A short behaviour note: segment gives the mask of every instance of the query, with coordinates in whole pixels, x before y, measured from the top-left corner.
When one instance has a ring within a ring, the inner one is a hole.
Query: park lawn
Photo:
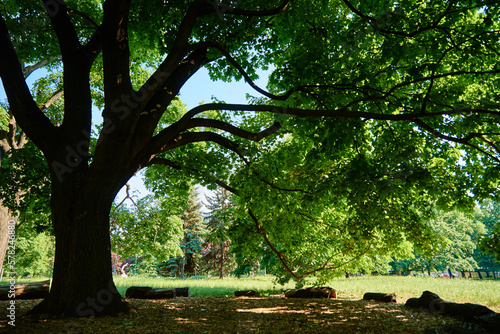
[[[422,277],[388,276],[369,276],[347,278],[337,278],[326,284],[337,290],[338,298],[352,300],[362,299],[364,293],[371,292],[395,293],[398,298],[398,303],[403,303],[409,298],[418,297],[426,290],[436,293],[443,299],[460,303],[472,303],[484,305],[495,311],[500,313],[500,280],[458,279]],[[129,286],[147,286],[155,288],[172,288],[189,287],[191,296],[204,297],[217,297],[234,296],[234,290],[256,290],[263,296],[281,295],[285,290],[295,288],[294,283],[290,282],[283,286],[275,283],[274,277],[270,276],[244,277],[239,279],[234,277],[219,278],[183,279],[141,276],[114,277],[115,284],[122,297]],[[24,279],[16,282],[20,283],[34,281],[41,281],[48,278],[39,278],[37,279]],[[0,285],[9,283],[6,281],[1,281]]]
[[[137,312],[117,317],[108,317],[73,319],[53,319],[28,317],[23,314],[41,300],[16,300],[16,333],[118,333],[144,334],[149,333],[245,333],[249,332],[272,333],[421,333],[426,329],[444,326],[460,320],[420,310],[403,307],[407,298],[420,296],[425,289],[439,294],[443,299],[458,302],[470,302],[484,305],[500,313],[500,280],[483,281],[479,280],[457,279],[377,276],[357,277],[336,279],[327,284],[338,291],[338,299],[285,299],[281,292],[293,286],[292,282],[284,286],[274,284],[273,277],[190,279],[155,278],[136,276],[124,278],[116,277],[115,284],[122,295],[129,286],[148,286],[161,288],[190,287],[191,297],[163,300],[151,300],[129,299],[130,304]],[[379,292],[396,293],[399,303],[382,303],[360,300],[365,292]],[[257,289],[265,298],[234,298],[234,290]],[[0,317],[0,331],[13,329],[8,327],[7,320]],[[9,301],[0,301],[0,308],[4,309],[9,305]]]
[[[337,290],[338,298],[343,299],[355,300],[362,299],[364,293],[371,292],[395,293],[399,303],[404,303],[409,298],[418,297],[426,290],[436,293],[443,299],[450,301],[462,303],[466,302],[484,305],[495,311],[500,313],[500,280],[457,279],[421,277],[387,276],[364,276],[362,277],[340,278],[332,280],[327,285]],[[210,297],[234,296],[234,290],[256,290],[263,296],[282,294],[285,290],[294,288],[294,284],[290,282],[284,286],[275,283],[273,277],[249,277],[239,278],[229,277],[222,279],[217,278],[191,279],[156,278],[140,276],[125,277],[115,277],[115,283],[119,292],[124,296],[127,288],[131,286],[147,286],[157,288],[172,288],[189,287],[191,296]]]

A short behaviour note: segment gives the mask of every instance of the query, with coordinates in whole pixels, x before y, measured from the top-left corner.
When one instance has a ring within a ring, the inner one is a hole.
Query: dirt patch
[[[451,318],[405,308],[402,304],[382,303],[360,300],[324,299],[286,299],[278,297],[252,298],[246,297],[183,297],[169,300],[128,300],[137,312],[119,317],[105,317],[90,319],[38,319],[22,315],[41,300],[16,300],[17,315],[15,332],[3,315],[0,321],[0,330],[15,333],[115,333],[119,334],[138,333],[188,333],[192,334],[205,333],[285,333],[422,333],[425,329],[442,326],[457,321]],[[1,301],[0,306],[2,314],[6,314],[7,301]]]

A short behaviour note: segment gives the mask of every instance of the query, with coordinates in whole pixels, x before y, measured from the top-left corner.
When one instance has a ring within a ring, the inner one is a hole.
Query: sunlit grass
[[[331,281],[328,285],[337,290],[338,297],[342,299],[361,299],[364,293],[369,292],[395,293],[399,302],[405,302],[407,298],[418,297],[426,290],[436,293],[443,299],[455,302],[480,304],[488,307],[495,311],[500,313],[500,280],[458,279],[419,277],[385,276],[365,276],[363,277],[339,278]],[[120,294],[124,295],[127,288],[131,286],[147,286],[155,288],[174,288],[189,287],[191,296],[233,296],[235,290],[256,290],[263,296],[282,294],[285,290],[295,287],[293,281],[283,286],[276,284],[273,277],[244,277],[239,279],[234,277],[193,279],[157,278],[145,276],[131,276],[129,277],[115,277],[114,281]],[[40,281],[48,278],[41,278],[17,280],[17,284],[31,281]],[[4,280],[0,284],[1,285],[10,283]]]
[[[294,283],[289,283],[284,286],[280,285],[274,284],[274,278],[270,277],[244,277],[239,279],[234,277],[227,277],[223,279],[218,278],[188,279],[160,278],[155,278],[144,276],[133,276],[129,277],[114,277],[115,284],[119,292],[124,295],[127,288],[131,286],[147,286],[155,288],[176,288],[189,287],[190,293],[193,296],[233,296],[235,291],[240,290],[255,290],[261,293],[263,296],[282,293],[286,290],[294,287]]]
[[[328,285],[337,290],[339,299],[361,299],[364,293],[371,292],[395,293],[399,302],[405,302],[407,298],[418,297],[426,290],[436,293],[442,298],[446,300],[463,303],[467,302],[484,305],[500,313],[500,280],[447,279],[443,278],[382,276],[367,276],[363,277],[339,278],[331,281]],[[280,294],[287,289],[294,288],[294,283],[291,282],[284,286],[274,284],[274,277],[247,277],[239,279],[232,277],[221,279],[217,278],[191,279],[157,278],[138,276],[125,277],[115,277],[115,283],[119,292],[124,295],[127,288],[131,286],[147,286],[157,288],[172,288],[189,287],[191,296],[233,296],[236,290],[257,290],[264,296]]]
[[[395,293],[399,300],[405,301],[407,298],[418,297],[426,290],[436,293],[443,299],[455,302],[465,303],[466,302],[479,304],[487,306],[500,313],[500,280],[455,279],[423,277],[374,276],[367,276],[363,277],[356,277],[335,279],[329,284],[338,291],[339,297],[344,297],[358,299],[366,292],[374,292]]]

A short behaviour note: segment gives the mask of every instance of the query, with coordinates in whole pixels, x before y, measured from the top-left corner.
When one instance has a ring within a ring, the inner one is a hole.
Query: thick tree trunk
[[[129,311],[128,305],[116,290],[112,277],[111,266],[111,252],[109,230],[109,213],[115,193],[108,185],[98,182],[101,188],[91,187],[70,187],[53,181],[51,205],[56,243],[54,270],[51,290],[47,298],[41,303],[31,310],[30,314],[45,314],[78,317],[89,317],[116,314]]]

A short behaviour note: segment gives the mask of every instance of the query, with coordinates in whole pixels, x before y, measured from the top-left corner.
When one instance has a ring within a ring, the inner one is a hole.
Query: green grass
[[[395,293],[400,300],[404,300],[414,297],[420,297],[423,291],[427,290],[436,293],[443,299],[455,302],[465,303],[466,302],[484,305],[489,307],[500,313],[500,280],[453,279],[422,277],[375,276],[366,276],[364,277],[359,277],[336,279],[330,282],[330,286],[339,291],[339,297],[354,298],[361,298],[365,292],[374,292]]]
[[[120,294],[124,295],[127,288],[131,286],[147,286],[155,288],[174,288],[189,287],[191,296],[234,296],[234,291],[241,290],[257,290],[264,296],[275,294],[281,294],[286,290],[294,287],[294,283],[289,283],[284,286],[274,284],[274,279],[270,277],[247,277],[241,278],[227,277],[223,279],[215,278],[191,279],[157,278],[138,276],[131,276],[126,278],[120,277],[114,277],[115,284]]]
[[[446,300],[463,303],[467,302],[484,305],[500,313],[500,280],[451,279],[441,278],[413,277],[383,276],[366,276],[362,277],[341,278],[332,280],[328,285],[337,290],[339,299],[361,299],[364,293],[371,292],[395,293],[399,300],[403,302],[412,297],[419,297],[426,290],[436,293],[442,298]],[[284,286],[274,284],[273,278],[266,277],[243,278],[239,279],[230,277],[222,279],[214,278],[206,279],[187,279],[157,278],[133,276],[125,278],[117,277],[115,283],[119,292],[124,295],[127,288],[131,286],[147,286],[157,288],[170,288],[189,287],[192,296],[232,296],[236,290],[257,290],[264,296],[283,293],[286,289],[294,288],[294,283],[289,283]]]
[[[450,301],[463,303],[467,302],[484,305],[500,313],[500,280],[456,279],[421,277],[375,276],[366,276],[364,277],[339,278],[331,281],[328,285],[337,290],[339,299],[361,299],[364,293],[371,292],[395,293],[401,303],[412,297],[418,297],[426,290],[436,293],[442,298]],[[127,288],[131,286],[147,286],[155,288],[172,288],[189,287],[191,296],[233,296],[235,290],[255,290],[266,296],[283,293],[286,289],[294,288],[294,283],[289,283],[284,286],[274,284],[274,279],[270,277],[245,277],[240,279],[232,277],[221,279],[216,278],[190,279],[158,278],[139,276],[125,277],[114,277],[115,284],[119,292],[124,295]],[[20,280],[16,283],[45,280],[45,278]],[[4,281],[0,285],[9,283]]]

